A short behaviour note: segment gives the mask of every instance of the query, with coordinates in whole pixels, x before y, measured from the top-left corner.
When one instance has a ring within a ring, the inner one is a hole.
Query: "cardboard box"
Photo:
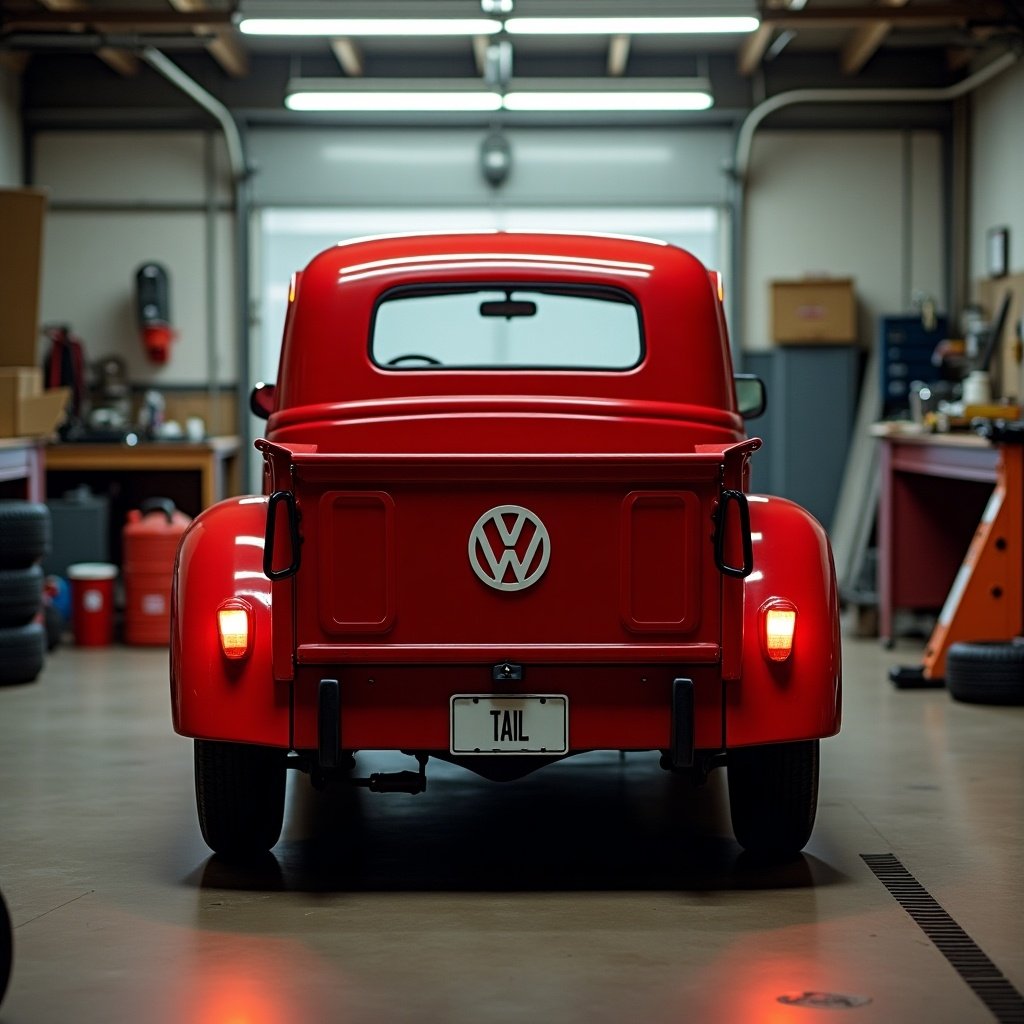
[[[772,282],[772,340],[779,344],[852,343],[857,341],[857,311],[853,280],[845,278],[809,278],[801,280]]]
[[[24,189],[0,189],[0,223],[4,240],[0,248],[0,366],[23,367],[36,365],[39,335],[39,306],[42,252],[46,194],[38,190]]]
[[[62,419],[69,392],[67,388],[44,390],[38,356],[39,340],[39,305],[46,192],[30,189],[0,189],[0,224],[3,241],[0,245],[0,437],[45,435],[51,433]]]
[[[26,437],[50,434],[63,417],[65,406],[70,395],[70,389],[65,387],[44,390],[42,386],[42,371],[35,367],[0,367],[0,437]]]

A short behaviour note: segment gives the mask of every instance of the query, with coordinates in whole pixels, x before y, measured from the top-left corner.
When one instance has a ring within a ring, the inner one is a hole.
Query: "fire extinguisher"
[[[162,364],[168,361],[171,342],[178,334],[170,325],[169,275],[167,270],[161,263],[149,262],[139,267],[136,273],[136,294],[137,314],[143,343],[150,361]]]

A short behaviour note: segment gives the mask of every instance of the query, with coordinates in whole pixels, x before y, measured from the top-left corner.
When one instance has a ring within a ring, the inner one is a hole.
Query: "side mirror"
[[[254,387],[250,395],[250,410],[256,416],[264,420],[268,419],[274,408],[276,392],[276,385],[259,382]]]
[[[764,382],[754,374],[734,374],[734,380],[738,411],[744,419],[753,419],[762,415],[766,409],[766,392]]]

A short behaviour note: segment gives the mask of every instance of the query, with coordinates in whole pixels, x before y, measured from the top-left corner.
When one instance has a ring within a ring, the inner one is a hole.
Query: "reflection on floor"
[[[894,854],[1017,988],[1024,991],[1024,709],[957,705],[942,691],[894,691],[885,678],[888,665],[920,659],[918,647],[886,653],[872,640],[847,640],[844,732],[824,745],[818,826],[802,859],[769,868],[747,860],[731,837],[722,773],[698,790],[660,771],[656,756],[599,754],[573,759],[514,784],[491,784],[453,767],[431,761],[428,792],[418,796],[312,791],[304,775],[291,778],[286,835],[266,860],[241,871],[209,857],[194,818],[190,742],[171,733],[164,651],[122,648],[56,651],[36,685],[0,688],[0,880],[15,926],[15,965],[1,1024],[146,1022],[150,1024],[258,1024],[340,1022],[813,1022],[842,1013],[858,1022],[970,1022],[996,1019],[874,875],[861,855]],[[415,766],[398,754],[361,760],[360,771]]]

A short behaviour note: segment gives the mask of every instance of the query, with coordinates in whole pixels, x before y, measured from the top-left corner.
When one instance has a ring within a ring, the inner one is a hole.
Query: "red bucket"
[[[114,589],[118,571],[115,565],[107,563],[76,563],[68,566],[67,573],[71,590],[73,632],[77,646],[108,646],[113,642],[114,622]]]

